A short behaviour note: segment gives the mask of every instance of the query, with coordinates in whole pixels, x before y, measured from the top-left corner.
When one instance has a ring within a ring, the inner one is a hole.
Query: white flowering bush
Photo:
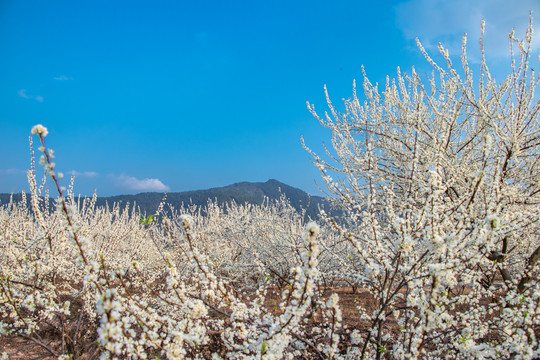
[[[96,199],[75,199],[72,188],[63,189],[52,150],[44,143],[49,130],[38,124],[30,132],[39,138],[40,164],[45,168],[45,177],[38,186],[33,163],[28,175],[31,192],[28,206],[26,199],[0,206],[0,332],[1,358],[22,358],[16,347],[32,348],[34,358],[91,359],[532,359],[540,357],[539,271],[540,245],[540,128],[538,118],[540,104],[534,92],[540,79],[530,67],[532,28],[530,24],[523,42],[510,35],[513,46],[510,74],[499,84],[489,73],[483,53],[477,77],[468,63],[464,37],[461,72],[456,70],[446,49],[439,47],[445,66],[440,66],[418,45],[434,69],[434,76],[424,80],[413,70],[409,76],[398,71],[396,80],[388,80],[382,93],[364,77],[364,102],[354,93],[340,113],[327,96],[330,112],[321,117],[309,103],[310,112],[332,132],[332,147],[326,160],[309,149],[343,217],[333,218],[321,211],[321,222],[307,221],[285,199],[260,205],[208,203],[205,208],[187,207],[164,212],[165,200],[151,217],[118,206],[96,208]],[[58,196],[51,202],[45,181],[49,181]]]
[[[531,49],[532,27],[530,23],[525,38],[522,42],[511,33],[511,72],[500,83],[489,73],[482,47],[482,61],[475,77],[466,57],[466,36],[463,40],[462,71],[456,70],[446,49],[439,47],[445,65],[438,65],[418,43],[420,49],[434,69],[433,75],[424,81],[413,69],[409,76],[398,71],[396,79],[388,80],[382,93],[365,76],[363,86],[365,100],[361,101],[355,91],[352,98],[345,101],[343,112],[338,111],[327,96],[330,111],[321,117],[308,102],[308,107],[321,124],[331,130],[333,150],[329,152],[329,162],[311,152],[334,199],[348,215],[346,221],[341,223],[328,219],[358,253],[350,262],[343,258],[344,272],[355,276],[371,294],[377,306],[375,311],[359,310],[369,329],[355,336],[355,353],[366,358],[468,358],[472,359],[517,358],[536,358],[540,355],[538,340],[540,329],[538,268],[540,253],[540,128],[538,118],[540,103],[535,92],[539,78],[529,63],[534,60]]]
[[[307,335],[312,330],[307,321],[316,314],[325,319],[339,311],[336,299],[329,303],[316,294],[319,277],[319,246],[315,240],[321,229],[313,222],[303,224],[303,216],[295,211],[284,198],[274,204],[266,203],[260,206],[229,204],[226,209],[210,202],[205,209],[183,208],[177,214],[154,221],[162,211],[163,203],[153,217],[143,217],[135,211],[129,214],[116,205],[112,208],[96,208],[96,197],[77,201],[71,192],[59,185],[60,174],[53,161],[55,153],[45,146],[46,127],[39,125],[31,129],[40,139],[41,162],[59,194],[54,207],[49,207],[48,193],[41,197],[44,183],[37,187],[33,168],[28,172],[31,189],[31,209],[26,208],[26,200],[0,207],[2,230],[0,293],[0,328],[5,338],[21,338],[41,349],[44,355],[62,358],[152,358],[156,356],[170,359],[210,357],[241,358],[280,358],[303,352],[309,346],[316,350],[314,339],[320,338],[334,353],[337,345],[334,338],[339,318],[327,323],[336,325]]]
[[[284,196],[272,203],[268,199],[261,205],[229,203],[222,205],[210,200],[204,208],[191,206],[171,210],[174,218],[188,214],[193,218],[194,231],[198,234],[197,245],[209,258],[218,273],[229,281],[249,290],[256,288],[262,282],[269,279],[277,285],[286,286],[291,279],[291,269],[301,262],[301,253],[307,248],[302,238],[305,228],[305,217],[294,208]],[[326,273],[337,266],[334,259],[328,252],[323,250],[319,257],[319,266]],[[330,228],[322,228],[325,243],[336,243],[340,241],[337,233]],[[173,252],[177,249],[172,245],[170,248]]]

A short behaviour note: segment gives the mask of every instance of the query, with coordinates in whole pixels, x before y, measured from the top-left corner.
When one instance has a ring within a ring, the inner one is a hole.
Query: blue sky
[[[442,41],[458,56],[462,33],[468,32],[472,49],[477,45],[481,17],[486,19],[486,52],[496,65],[507,60],[507,34],[514,25],[519,35],[523,34],[530,9],[540,14],[540,2],[495,0],[327,1],[47,1],[3,0],[0,4],[0,151],[4,154],[0,163],[0,192],[16,192],[27,188],[26,173],[30,163],[28,137],[32,126],[41,123],[49,129],[47,145],[56,151],[57,171],[76,174],[75,193],[90,194],[96,189],[101,196],[166,190],[176,192],[222,186],[241,181],[264,181],[274,178],[318,196],[320,175],[299,142],[301,134],[314,151],[321,152],[323,143],[329,143],[330,133],[319,125],[306,108],[307,100],[320,111],[327,108],[322,85],[326,85],[335,104],[352,95],[352,79],[361,80],[361,65],[365,66],[370,81],[384,83],[386,75],[394,76],[397,66],[408,72],[413,64],[420,71],[431,71],[415,46],[414,38],[418,36],[429,51],[434,52],[438,41]]]

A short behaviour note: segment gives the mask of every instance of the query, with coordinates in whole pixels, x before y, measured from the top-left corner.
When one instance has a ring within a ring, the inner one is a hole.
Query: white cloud
[[[19,96],[27,99],[32,98],[26,94],[26,89],[21,89],[17,92]]]
[[[138,179],[134,177],[122,175],[118,175],[120,176],[115,176],[117,185],[134,191],[154,191],[156,192],[169,191],[170,187],[165,185],[158,179],[147,178],[143,179]]]
[[[24,89],[20,89],[17,93],[20,97],[27,99],[33,99],[39,102],[43,102],[44,100],[43,96],[39,95],[35,96],[31,95],[29,95],[25,92],[28,90]]]
[[[468,34],[468,52],[477,51],[481,19],[485,19],[486,25],[484,43],[487,57],[509,57],[509,46],[508,33],[515,27],[517,38],[523,38],[529,21],[529,10],[539,17],[533,24],[538,24],[540,21],[540,2],[536,0],[518,0],[514,1],[500,0],[412,0],[395,5],[396,24],[403,34],[405,38],[410,40],[418,37],[424,46],[429,49],[436,48],[439,41],[450,50],[450,54],[459,55],[461,51],[461,40],[464,33]],[[533,49],[540,49],[540,29],[539,25],[534,25],[536,38],[533,42]]]
[[[80,172],[75,170],[71,170],[71,175],[73,175],[76,177],[89,177],[91,178],[99,176],[100,175],[96,172],[92,171],[86,171]]]
[[[66,81],[73,80],[73,77],[69,76],[70,77],[63,75],[58,75],[60,76],[56,76],[55,75],[54,80],[59,81]]]

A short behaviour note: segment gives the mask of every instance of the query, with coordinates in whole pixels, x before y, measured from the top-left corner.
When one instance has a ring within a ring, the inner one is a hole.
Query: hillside
[[[282,194],[288,198],[292,206],[297,210],[306,209],[306,215],[313,219],[318,217],[318,207],[322,206],[328,211],[330,208],[330,203],[324,198],[317,196],[312,196],[301,190],[290,186],[273,179],[266,182],[260,182],[256,183],[244,182],[236,183],[228,186],[209,189],[174,193],[168,193],[166,203],[171,205],[175,208],[179,208],[183,204],[193,204],[201,206],[206,205],[209,199],[216,200],[221,204],[233,201],[240,204],[246,203],[257,204],[261,204],[266,197],[271,201],[279,199]],[[97,206],[111,205],[120,201],[125,204],[129,203],[131,208],[134,204],[141,209],[143,213],[151,214],[156,210],[164,195],[163,193],[142,193],[134,195],[122,195],[107,197],[98,197]],[[9,203],[10,194],[0,194],[0,206]],[[12,198],[16,201],[20,199],[20,194],[14,194]],[[29,201],[29,195],[26,200]]]

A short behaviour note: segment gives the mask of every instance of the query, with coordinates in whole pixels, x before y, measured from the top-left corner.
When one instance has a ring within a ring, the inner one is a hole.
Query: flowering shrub
[[[29,171],[32,211],[26,208],[26,201],[11,203],[0,211],[4,237],[2,241],[1,314],[2,335],[9,337],[21,337],[42,347],[50,356],[78,358],[145,358],[162,355],[169,359],[204,356],[281,358],[285,354],[299,353],[308,346],[315,347],[306,334],[310,328],[304,315],[318,313],[324,318],[338,311],[336,298],[328,306],[322,298],[314,298],[318,279],[319,248],[315,240],[321,228],[314,223],[303,224],[302,215],[295,212],[285,199],[273,204],[268,203],[258,206],[230,204],[225,210],[210,202],[204,211],[194,208],[180,209],[182,215],[153,221],[157,216],[141,218],[137,212],[129,214],[116,205],[111,209],[94,207],[96,198],[78,201],[60,185],[51,150],[45,146],[46,128],[40,125],[31,130],[40,137],[42,154],[41,160],[59,193],[54,210],[48,208],[48,199],[39,196],[43,186],[37,187],[33,170]],[[272,287],[274,278],[287,284],[277,296],[282,299],[270,312],[266,306],[267,291],[277,292]],[[333,335],[339,323],[336,317],[334,327],[320,330],[309,338],[331,343],[328,351],[336,351],[337,341],[323,339]]]
[[[454,68],[446,48],[439,47],[446,66],[439,66],[418,43],[419,47],[435,71],[425,84],[416,72],[404,76],[398,69],[397,79],[388,82],[382,94],[365,76],[363,88],[366,99],[362,104],[355,91],[352,98],[345,101],[345,112],[340,114],[327,97],[330,112],[321,117],[308,102],[308,108],[322,125],[332,130],[333,153],[328,152],[333,161],[326,161],[311,151],[329,190],[348,216],[345,224],[328,219],[335,229],[347,239],[358,255],[351,261],[343,260],[344,272],[355,276],[372,295],[379,308],[374,312],[361,314],[370,325],[369,330],[357,336],[362,356],[379,359],[389,352],[396,358],[414,358],[429,354],[428,358],[534,358],[539,356],[538,337],[540,333],[538,265],[540,254],[540,153],[539,101],[534,92],[540,79],[529,65],[531,56],[532,28],[530,23],[524,41],[519,41],[510,33],[511,44],[517,47],[517,54],[512,53],[511,72],[500,84],[490,75],[482,49],[482,60],[476,81],[467,60],[465,36],[462,55],[463,77]],[[396,335],[388,325],[391,318],[400,328]]]
[[[524,42],[511,37],[519,52],[512,59],[510,75],[499,85],[490,75],[483,55],[476,86],[463,44],[463,76],[455,70],[446,49],[439,47],[447,68],[442,68],[419,46],[437,73],[424,84],[413,68],[411,75],[398,74],[382,93],[365,78],[363,86],[366,99],[362,105],[356,94],[345,102],[345,113],[340,113],[328,99],[330,113],[321,118],[308,103],[313,115],[332,132],[334,148],[328,162],[310,150],[344,218],[334,219],[321,212],[323,223],[307,222],[284,200],[259,206],[232,204],[222,207],[210,201],[206,208],[172,209],[170,217],[163,214],[163,202],[153,216],[141,218],[135,209],[131,214],[117,206],[97,209],[94,198],[81,200],[60,185],[61,173],[56,170],[53,151],[46,146],[47,128],[38,124],[30,131],[40,139],[40,162],[47,175],[38,187],[32,164],[28,177],[31,189],[29,209],[25,200],[0,207],[0,333],[3,339],[20,339],[39,348],[43,357],[82,359],[222,359],[383,359],[447,358],[466,359],[532,359],[540,356],[540,285],[538,281],[540,250],[539,102],[533,94],[539,80],[529,65],[533,29],[530,24]],[[47,176],[59,193],[52,208],[47,193],[42,197]],[[359,294],[355,307],[345,303],[345,292]]]

